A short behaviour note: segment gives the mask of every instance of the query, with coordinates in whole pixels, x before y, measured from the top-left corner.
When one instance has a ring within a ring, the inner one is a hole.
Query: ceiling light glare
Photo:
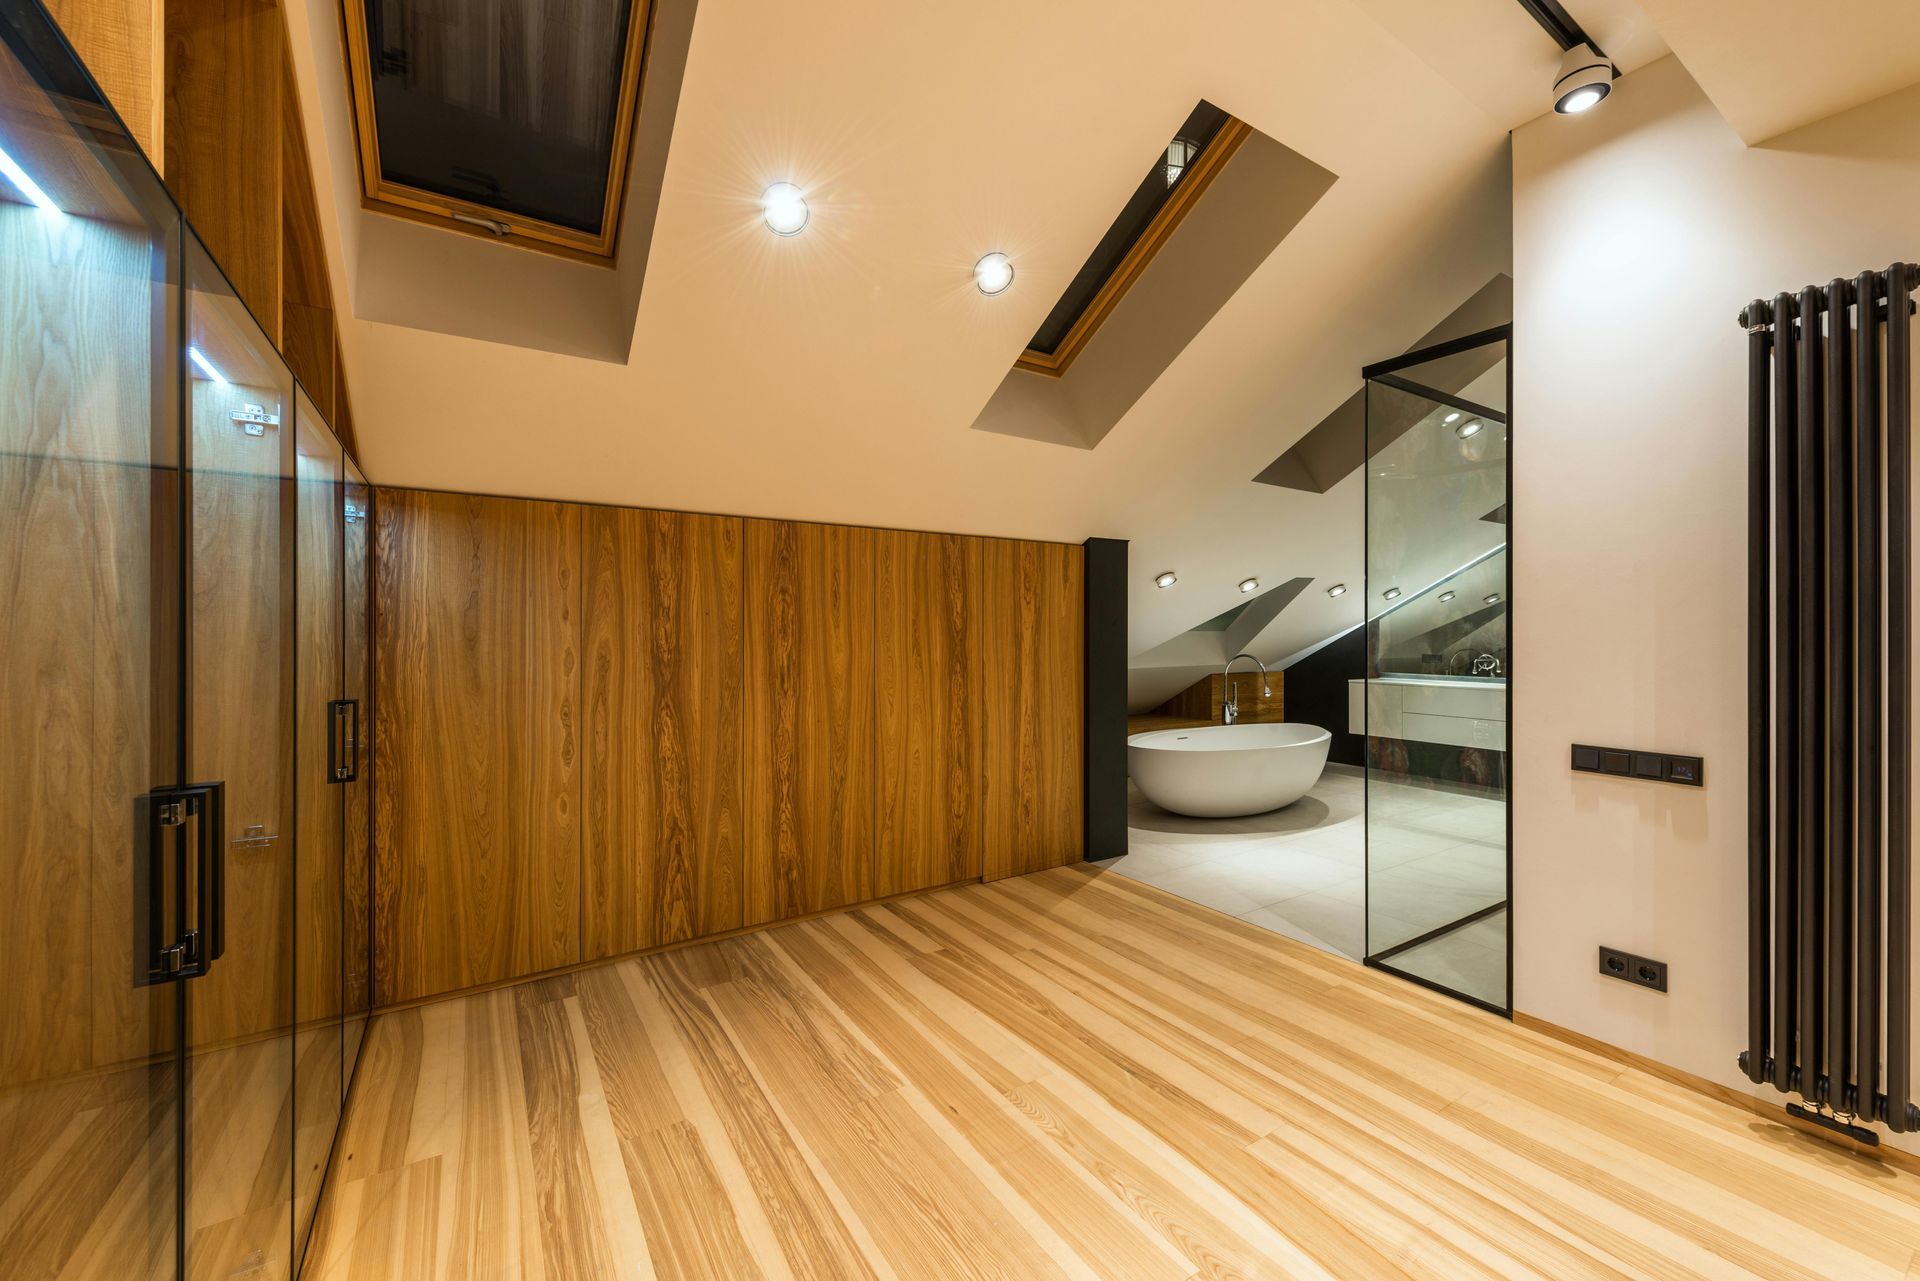
[[[1257,578],[1248,578],[1241,581],[1238,585],[1238,590],[1243,594],[1247,594],[1255,591],[1259,585]]]
[[[1489,594],[1483,598],[1484,603],[1488,605],[1493,605],[1499,603],[1502,598],[1498,592]]]
[[[1457,592],[1450,590],[1440,594],[1437,599],[1441,603],[1446,603],[1456,599]]]
[[[808,224],[809,212],[807,203],[798,187],[790,182],[776,182],[767,188],[763,194],[761,204],[764,219],[768,227],[776,234],[784,237],[798,234]]]
[[[198,369],[211,381],[220,385],[228,385],[228,381],[196,346],[188,346],[187,355],[194,366]]]
[[[1157,575],[1154,581],[1156,586],[1163,589],[1173,586],[1177,581],[1177,575],[1172,571],[1164,571]]]
[[[1004,292],[1014,280],[1014,269],[1006,253],[994,252],[986,255],[977,262],[974,271],[974,281],[983,294],[993,296]]]
[[[1471,419],[1453,428],[1458,439],[1465,440],[1471,438],[1482,430],[1484,423],[1479,419]]]
[[[1390,601],[1396,599],[1401,596],[1402,592],[1398,587],[1390,587],[1383,592],[1383,598]]]
[[[1456,422],[1462,417],[1461,412],[1449,412],[1443,419],[1444,424],[1450,425]]]
[[[29,201],[44,212],[57,214],[62,212],[47,194],[5,150],[0,149],[0,173]]]
[[[1336,598],[1342,595],[1347,591],[1347,586],[1343,583],[1332,585],[1327,591],[1327,595],[1331,598]]]
[[[1579,114],[1589,110],[1605,99],[1611,90],[1616,68],[1588,44],[1580,43],[1567,50],[1561,62],[1552,91],[1553,111],[1565,115]]]

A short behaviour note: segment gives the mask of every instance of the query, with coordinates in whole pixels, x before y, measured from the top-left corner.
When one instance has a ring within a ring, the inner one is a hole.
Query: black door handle
[[[355,699],[339,699],[329,702],[329,743],[328,754],[330,783],[349,783],[357,781],[360,738],[359,700]]]
[[[224,951],[225,881],[225,825],[223,781],[153,789],[136,800],[136,837],[141,847],[135,855],[136,986],[200,976]],[[189,867],[193,884],[192,913],[189,919]]]

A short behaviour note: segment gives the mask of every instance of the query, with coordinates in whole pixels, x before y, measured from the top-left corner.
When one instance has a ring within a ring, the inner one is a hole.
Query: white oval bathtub
[[[1325,728],[1298,723],[1253,723],[1151,731],[1128,739],[1128,773],[1146,797],[1165,810],[1192,817],[1231,817],[1263,813],[1291,804],[1307,793],[1320,778],[1327,760],[1331,736]]]

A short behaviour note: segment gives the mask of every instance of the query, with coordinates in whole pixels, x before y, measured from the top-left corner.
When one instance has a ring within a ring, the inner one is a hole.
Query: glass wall
[[[7,1275],[155,1278],[295,1275],[331,1151],[367,1010],[367,836],[356,705],[366,687],[367,488],[270,343],[38,6],[0,0],[0,532],[0,911],[18,969],[0,997],[0,1271]]]
[[[1436,348],[1370,369],[1366,389],[1366,498],[1368,665],[1364,694],[1367,752],[1367,962],[1503,1012],[1510,1008],[1508,758],[1510,652],[1508,335],[1504,329],[1469,342]]]

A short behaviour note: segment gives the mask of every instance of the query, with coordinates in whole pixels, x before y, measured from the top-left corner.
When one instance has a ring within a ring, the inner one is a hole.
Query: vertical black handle
[[[328,730],[329,734],[328,763],[330,783],[349,783],[357,781],[360,737],[359,703],[358,699],[337,699],[329,702]]]
[[[135,857],[135,985],[142,985],[198,977],[224,952],[225,882],[225,838],[224,783],[216,782],[154,789],[136,800],[136,833],[140,846]],[[189,848],[191,852],[192,891],[189,896]],[[193,825],[192,846],[188,846],[187,829]],[[190,898],[194,910],[190,921],[188,911]],[[169,860],[169,850],[179,855]]]

